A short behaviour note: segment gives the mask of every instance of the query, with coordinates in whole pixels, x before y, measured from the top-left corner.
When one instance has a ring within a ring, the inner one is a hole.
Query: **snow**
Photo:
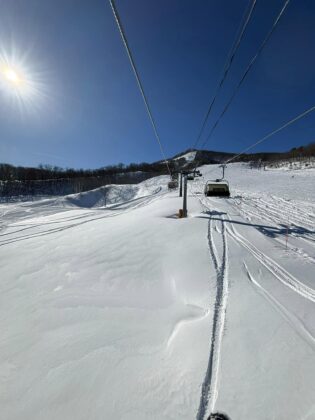
[[[213,165],[200,168],[204,178],[189,182],[188,219],[177,219],[176,214],[183,204],[177,192],[167,192],[168,177],[153,178],[137,185],[109,186],[81,194],[27,203],[1,204],[0,257],[0,391],[1,417],[7,420],[108,419],[203,419],[213,410],[225,412],[234,420],[252,418],[256,420],[285,419],[307,420],[315,418],[314,393],[315,362],[314,287],[315,241],[315,170],[258,170],[239,163],[228,165],[225,175],[230,184],[231,198],[204,197],[202,193],[206,180],[220,177],[221,169]]]
[[[314,157],[310,157],[308,158],[290,159],[278,161],[274,163],[268,165],[265,167],[269,170],[274,170],[272,169],[281,170],[296,170],[300,171],[302,169],[314,169],[315,167],[315,161]]]
[[[166,188],[168,178],[164,176],[154,178],[154,182],[150,179],[138,184],[132,184],[116,185],[118,184],[109,185],[85,192],[74,194],[45,201],[40,204],[68,207],[82,207],[86,208],[105,207],[110,205],[123,203],[133,200],[140,199],[145,196],[155,194],[161,190]]]
[[[188,162],[190,162],[194,161],[195,157],[197,152],[195,151],[191,151],[193,152],[187,152],[187,153],[180,156],[172,160],[175,160],[184,159]]]

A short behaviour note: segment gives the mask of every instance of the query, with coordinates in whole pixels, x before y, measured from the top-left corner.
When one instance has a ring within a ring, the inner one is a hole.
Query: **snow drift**
[[[164,420],[206,418],[211,409],[228,413],[232,420],[255,419],[285,419],[304,420],[314,418],[315,336],[314,316],[315,214],[314,171],[260,171],[241,164],[232,164],[226,172],[231,188],[231,198],[205,198],[202,193],[204,180],[218,177],[220,170],[217,166],[202,166],[203,178],[189,183],[188,218],[178,220],[175,215],[183,203],[177,192],[166,192],[167,177],[159,177],[134,186],[106,186],[108,202],[105,207],[103,188],[88,193],[34,203],[0,204],[1,219],[0,242],[0,392],[1,416],[7,420],[80,420],[153,419]]]

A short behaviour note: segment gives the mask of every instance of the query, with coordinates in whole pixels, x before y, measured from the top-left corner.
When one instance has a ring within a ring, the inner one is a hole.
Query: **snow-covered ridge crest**
[[[173,159],[174,160],[184,159],[188,162],[190,162],[194,161],[194,160],[196,156],[197,151],[191,151]]]

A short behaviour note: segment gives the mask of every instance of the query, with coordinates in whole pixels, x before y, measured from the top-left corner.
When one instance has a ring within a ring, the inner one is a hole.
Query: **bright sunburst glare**
[[[5,77],[9,82],[13,84],[14,87],[20,86],[22,81],[22,79],[15,69],[9,68],[4,68],[3,73]]]
[[[0,51],[0,96],[4,96],[0,100],[9,99],[14,103],[18,105],[21,111],[31,111],[40,107],[40,103],[44,96],[44,84],[41,79],[39,74],[30,68],[26,54],[18,54],[16,50],[10,53],[10,54],[2,48]]]

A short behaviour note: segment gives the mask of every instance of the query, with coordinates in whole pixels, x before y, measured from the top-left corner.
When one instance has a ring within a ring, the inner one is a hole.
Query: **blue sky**
[[[161,156],[140,95],[107,0],[12,0],[2,3],[0,22],[1,50],[23,57],[31,75],[40,82],[40,94],[21,109],[0,91],[0,161],[29,166],[45,163],[66,167],[93,168],[121,162],[125,163],[160,160]],[[154,115],[166,154],[171,156],[192,146],[194,142],[245,10],[250,0],[115,0]],[[209,143],[206,149],[238,152],[281,124],[315,104],[315,3],[311,0],[292,0],[271,39]],[[209,122],[210,127],[283,5],[283,0],[258,0],[256,9],[226,83]],[[258,147],[255,151],[281,151],[314,141],[315,115],[311,114]]]

